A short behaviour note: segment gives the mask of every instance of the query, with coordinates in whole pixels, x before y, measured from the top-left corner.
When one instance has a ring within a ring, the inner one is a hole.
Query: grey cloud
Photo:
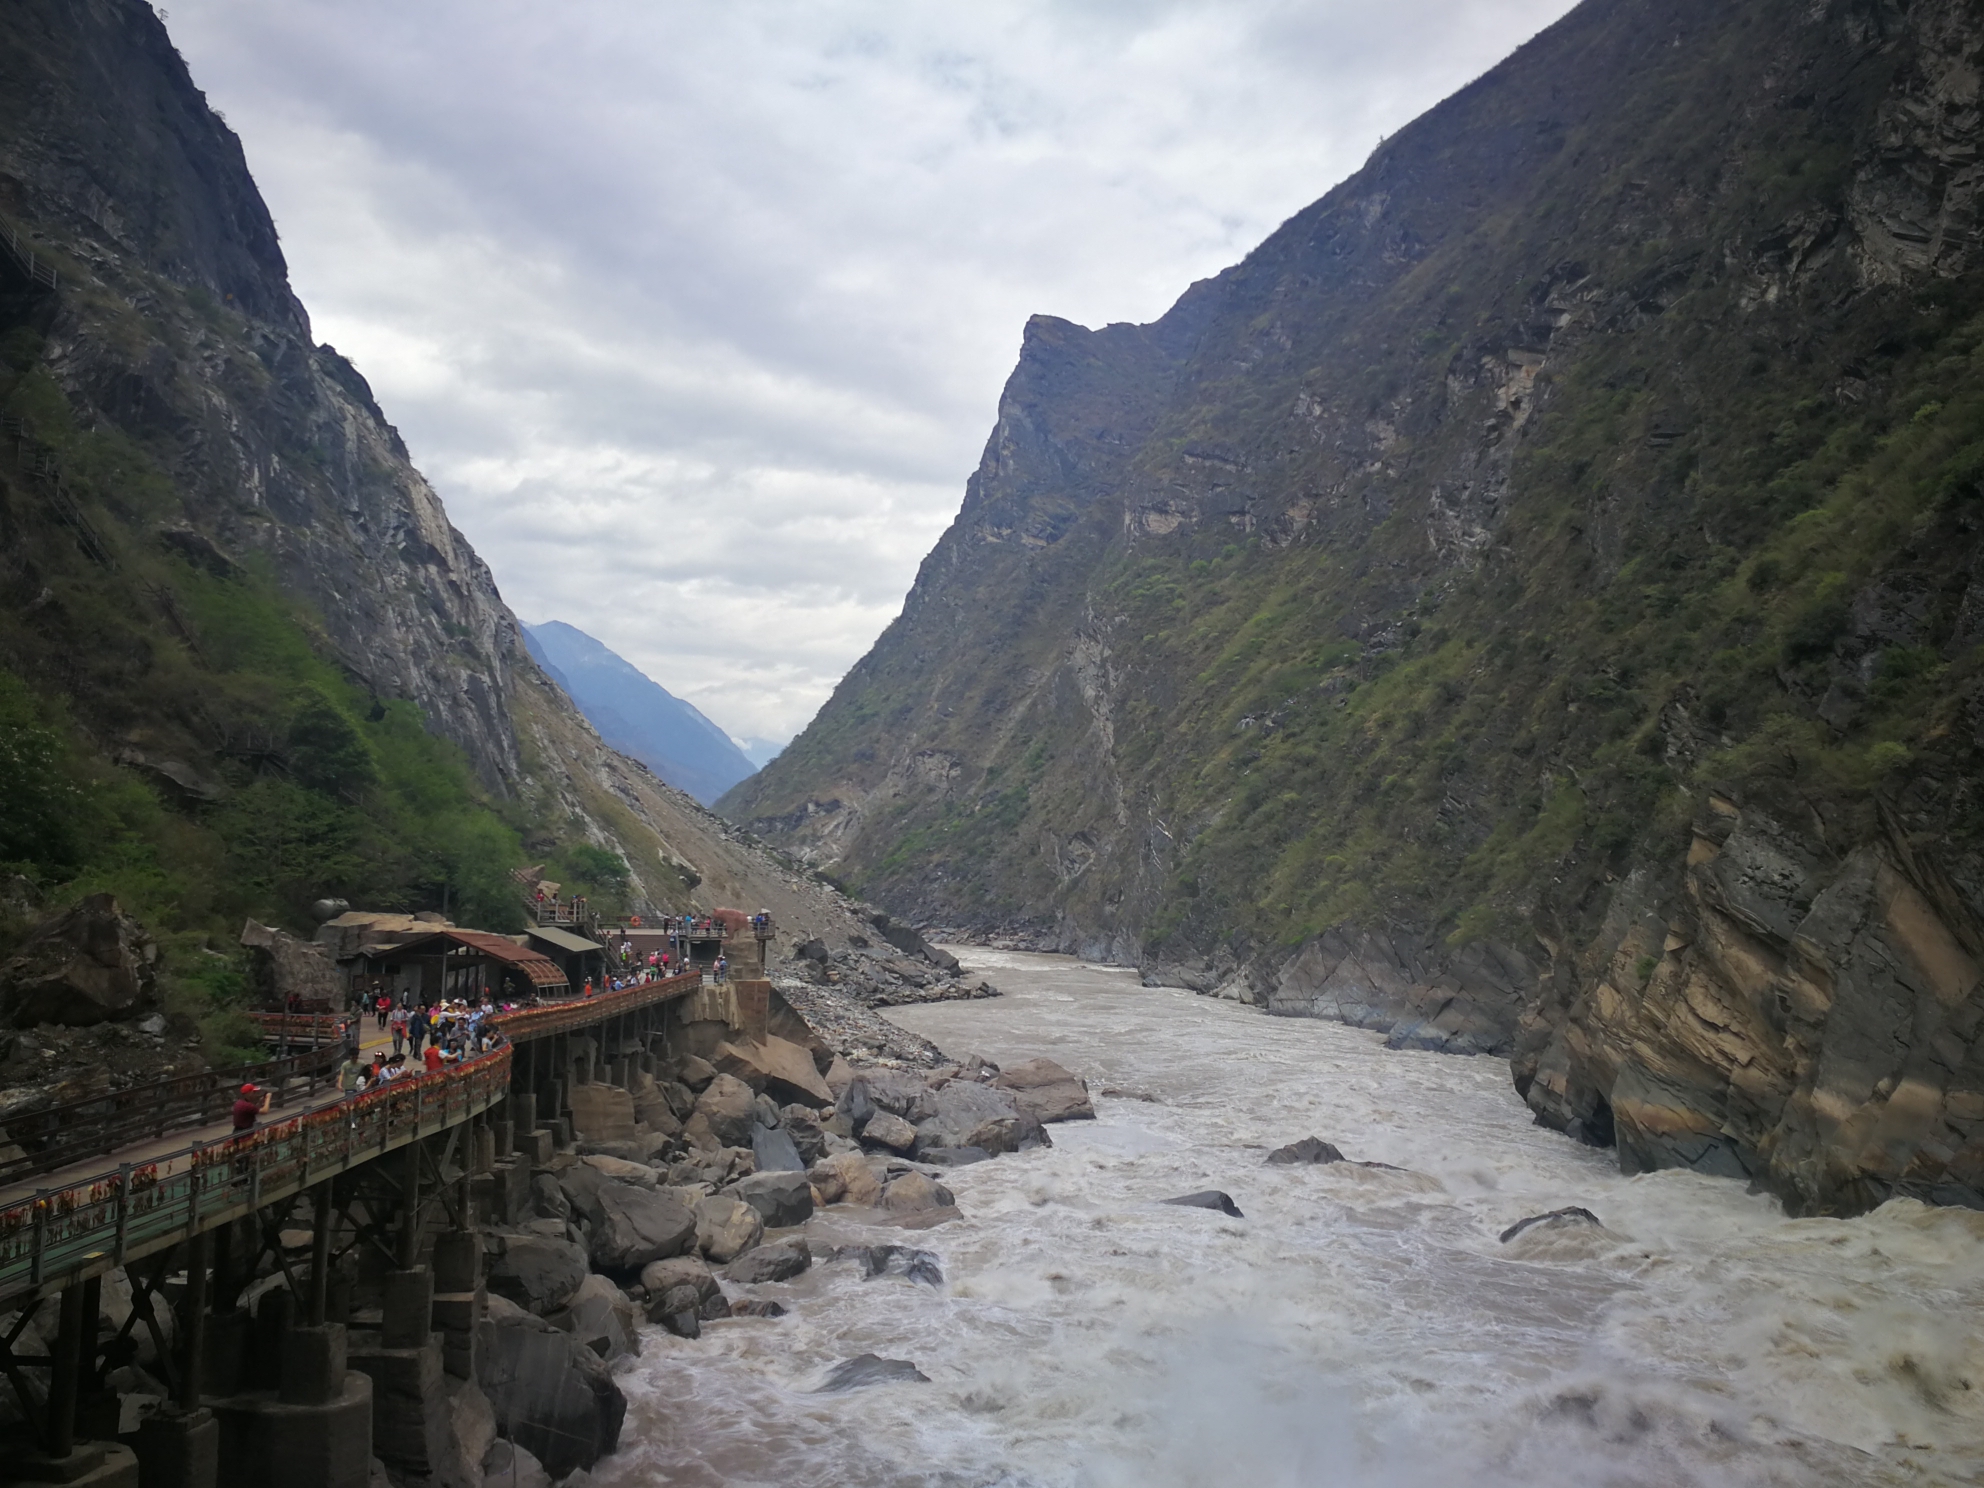
[[[1018,0],[994,6],[904,6],[879,0],[751,0],[718,6],[615,0],[175,0],[169,24],[199,80],[243,137],[319,333],[355,360],[518,610],[584,627],[739,735],[782,739],[798,728],[897,610],[918,561],[956,509],[1029,313],[1045,310],[1090,324],[1150,318],[1362,162],[1374,143],[1567,9],[1569,0],[1170,0]]]

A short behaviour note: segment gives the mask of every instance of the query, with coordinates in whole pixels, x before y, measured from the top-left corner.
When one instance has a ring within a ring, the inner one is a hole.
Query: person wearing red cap
[[[270,1100],[270,1093],[261,1091],[253,1082],[242,1085],[238,1098],[232,1108],[232,1129],[235,1134],[241,1134],[251,1130],[259,1116],[266,1111]]]

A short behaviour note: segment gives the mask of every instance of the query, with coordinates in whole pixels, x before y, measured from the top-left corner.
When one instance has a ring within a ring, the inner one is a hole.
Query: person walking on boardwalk
[[[393,1053],[397,1054],[402,1052],[403,1043],[407,1036],[409,1023],[408,1015],[405,1009],[396,1006],[389,1015],[388,1025],[391,1033]]]
[[[714,964],[715,980],[720,984],[724,983],[727,977],[728,963],[727,959],[724,955],[719,954]]]
[[[416,1058],[420,1056],[422,1046],[430,1031],[430,1022],[427,1009],[423,1006],[414,1010],[408,1020],[407,1028],[409,1051],[412,1056]]]
[[[361,1032],[359,1018],[355,1016],[346,1019],[340,1026],[340,1035],[344,1052],[347,1058],[355,1059],[359,1052],[361,1041]]]
[[[365,1067],[360,1063],[356,1050],[347,1052],[338,1070],[338,1086],[342,1100],[351,1100],[357,1093],[364,1083]]]

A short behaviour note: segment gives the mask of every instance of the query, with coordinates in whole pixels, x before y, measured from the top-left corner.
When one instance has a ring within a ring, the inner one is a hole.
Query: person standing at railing
[[[719,984],[725,983],[727,977],[728,963],[727,958],[720,953],[714,963],[715,980]]]
[[[271,1098],[271,1092],[265,1092],[252,1082],[240,1086],[240,1092],[232,1107],[232,1131],[237,1137],[251,1131],[260,1115],[267,1111]]]
[[[339,1066],[337,1076],[341,1099],[351,1100],[364,1085],[365,1071],[355,1052],[348,1053]]]

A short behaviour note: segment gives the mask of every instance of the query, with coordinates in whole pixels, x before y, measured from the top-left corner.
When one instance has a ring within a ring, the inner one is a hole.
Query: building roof
[[[514,940],[493,933],[449,928],[372,953],[378,956],[406,957],[440,953],[456,948],[473,950],[499,961],[520,972],[536,987],[567,987],[569,983],[564,971],[548,958],[517,944]]]
[[[577,934],[551,926],[538,926],[525,930],[526,938],[540,940],[563,951],[585,953],[603,953],[604,947]]]

